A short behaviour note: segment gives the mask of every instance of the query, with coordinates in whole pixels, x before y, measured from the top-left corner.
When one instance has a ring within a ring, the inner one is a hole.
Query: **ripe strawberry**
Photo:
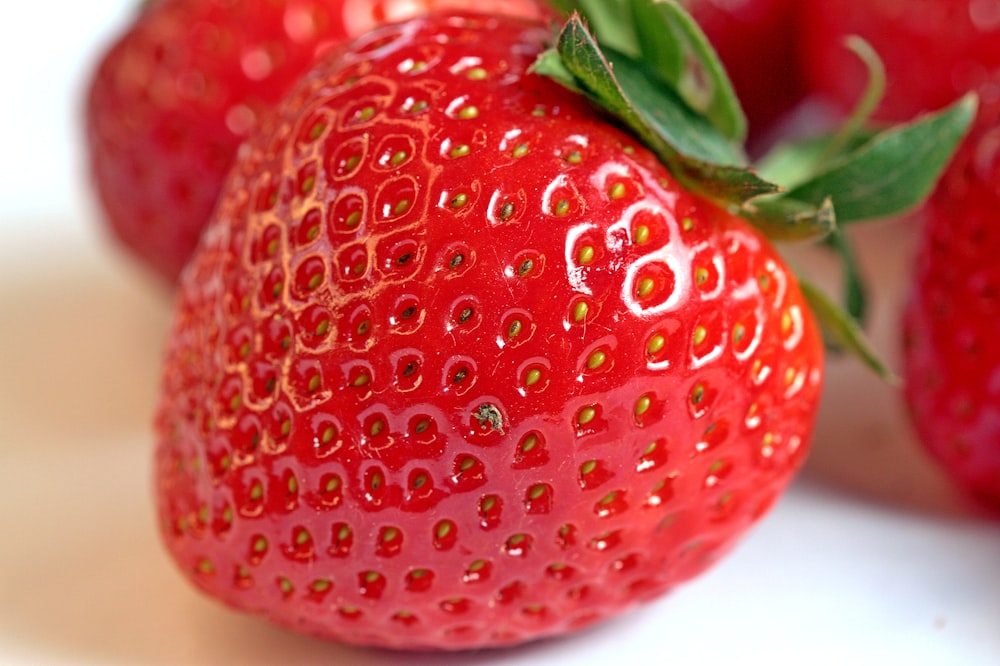
[[[802,60],[805,77],[811,89],[824,95],[843,111],[851,109],[866,85],[866,68],[843,44],[844,37],[854,34],[860,35],[875,48],[886,66],[888,93],[875,115],[880,120],[901,121],[927,110],[940,108],[968,90],[977,89],[983,92],[982,100],[985,106],[1000,102],[1000,17],[995,2],[976,0],[867,0],[863,2],[845,2],[841,0],[812,0],[802,3]]]
[[[201,245],[180,283],[157,417],[156,488],[164,542],[182,570],[209,595],[297,630],[349,642],[404,648],[459,648],[509,644],[578,629],[660,594],[711,566],[773,504],[805,456],[820,390],[823,352],[817,329],[795,279],[769,242],[745,221],[681,187],[654,155],[583,99],[528,69],[550,34],[537,24],[496,17],[435,15],[376,30],[338,57],[326,59],[287,97],[268,124],[243,147]]]
[[[239,143],[252,133],[262,112],[277,101],[323,51],[386,20],[397,20],[426,10],[465,5],[468,0],[288,0],[261,2],[234,2],[219,0],[161,0],[145,4],[133,23],[105,54],[89,85],[85,118],[91,174],[111,232],[125,247],[172,283],[191,253],[215,203],[225,175],[233,161]],[[539,18],[543,12],[537,0],[478,0],[479,9]]]
[[[967,143],[928,206],[913,290],[904,318],[905,342],[906,400],[921,441],[963,487],[1000,509],[1000,395],[997,383],[997,370],[1000,366],[1000,346],[994,333],[1000,312],[1000,229],[997,222],[1000,209],[1000,122],[990,128],[980,127]]]

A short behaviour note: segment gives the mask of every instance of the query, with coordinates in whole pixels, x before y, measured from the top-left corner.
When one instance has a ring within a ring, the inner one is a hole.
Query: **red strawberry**
[[[105,55],[90,83],[86,108],[86,127],[93,180],[111,232],[126,248],[172,282],[191,253],[210,214],[240,142],[252,132],[263,110],[274,104],[311,65],[317,54],[386,20],[395,20],[431,9],[467,4],[467,0],[288,0],[261,2],[234,2],[219,0],[162,0],[146,3],[135,21]],[[537,0],[479,0],[476,7],[531,17],[543,15]]]
[[[1000,508],[1000,387],[997,374],[1000,367],[1000,342],[996,337],[996,325],[1000,317],[1000,209],[1000,122],[989,128],[981,127],[965,147],[928,206],[913,290],[904,321],[905,333],[906,400],[921,441],[964,488]]]
[[[806,88],[796,67],[798,53],[799,15],[803,3],[798,0],[741,0],[737,2],[720,2],[716,0],[682,0],[681,4],[685,5],[704,30],[726,68],[746,113],[752,135],[761,136],[805,97]]]
[[[244,146],[201,245],[180,284],[157,418],[156,489],[164,539],[181,569],[208,594],[291,628],[343,641],[403,648],[456,648],[509,644],[579,629],[658,595],[709,567],[771,506],[804,458],[819,396],[823,347],[796,281],[770,243],[744,221],[681,187],[655,157],[588,103],[528,69],[550,34],[541,27],[510,18],[432,16],[376,30],[338,58],[326,59],[289,95],[267,127]]]
[[[844,111],[852,108],[865,86],[867,79],[866,67],[843,44],[844,37],[854,34],[860,35],[874,47],[885,64],[889,92],[875,115],[881,120],[902,121],[926,110],[941,108],[969,89],[983,90],[982,102],[987,106],[1000,101],[1000,15],[995,2],[976,0],[866,0],[862,2],[846,2],[842,0],[811,0],[802,4],[802,62],[810,88],[826,96]]]

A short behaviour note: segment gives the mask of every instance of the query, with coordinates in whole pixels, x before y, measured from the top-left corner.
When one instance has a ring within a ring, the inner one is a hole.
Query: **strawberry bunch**
[[[840,224],[892,214],[921,202],[968,126],[976,104],[968,97],[935,114],[882,132],[838,134],[790,146],[758,168],[746,156],[747,120],[718,57],[697,22],[675,2],[596,0],[525,6],[517,15],[450,9],[365,29],[357,39],[322,51],[246,129],[196,246],[179,277],[156,417],[155,488],[163,542],[183,573],[199,588],[227,604],[296,630],[344,642],[408,649],[459,649],[505,645],[576,631],[662,594],[713,565],[779,498],[807,454],[823,379],[824,339],[849,347],[877,370],[883,369],[855,322],[787,264],[772,242],[828,238]],[[91,122],[120,130],[94,93]],[[178,220],[188,212],[161,208]]]

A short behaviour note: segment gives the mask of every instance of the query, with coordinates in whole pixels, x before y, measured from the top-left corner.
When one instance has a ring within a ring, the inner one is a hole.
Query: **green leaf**
[[[931,191],[968,129],[976,113],[977,99],[974,94],[970,94],[943,110],[923,117],[911,123],[892,128],[877,134],[868,142],[848,154],[830,162],[824,170],[792,188],[786,195],[790,198],[817,205],[828,197],[833,197],[839,224],[897,215],[921,203]]]
[[[674,0],[631,0],[632,19],[642,60],[649,64],[659,78],[673,87],[687,104],[706,118],[728,139],[742,143],[746,139],[747,121],[732,84],[720,60],[696,21]],[[601,33],[599,24],[594,23],[598,37]]]
[[[670,87],[662,85],[644,69],[640,63],[613,49],[601,49],[579,16],[573,15],[558,36],[556,48],[561,63],[548,54],[536,61],[535,70],[584,93],[598,105],[624,122],[664,163],[685,186],[727,206],[738,206],[751,198],[778,191],[776,186],[760,178],[747,168],[744,155],[702,116],[690,109]]]
[[[855,255],[852,244],[844,233],[838,228],[825,239],[825,244],[838,254],[843,268],[843,285],[845,306],[847,314],[857,322],[862,323],[867,313],[867,290],[861,276],[860,268]]]
[[[889,384],[898,385],[899,380],[879,355],[857,322],[851,318],[824,293],[808,280],[799,276],[799,287],[829,341],[851,353]]]
[[[769,238],[776,241],[799,241],[819,239],[825,237],[834,231],[836,226],[836,217],[833,204],[829,199],[823,201],[819,207],[783,196],[782,195],[760,197],[745,204],[738,213],[749,221]]]
[[[809,181],[821,170],[821,165],[831,159],[839,159],[856,150],[871,140],[875,135],[875,131],[861,131],[845,141],[839,135],[839,130],[836,134],[828,133],[798,139],[780,141],[754,165],[761,178],[780,184],[787,190]],[[834,153],[834,143],[841,143],[840,153]]]

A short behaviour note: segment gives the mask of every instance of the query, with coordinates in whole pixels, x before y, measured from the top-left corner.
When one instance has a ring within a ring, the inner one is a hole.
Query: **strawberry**
[[[275,126],[246,147],[180,291],[158,418],[157,487],[166,545],[197,585],[234,606],[263,612],[276,622],[334,638],[397,647],[456,647],[512,643],[581,627],[664,591],[709,566],[770,506],[802,461],[819,393],[823,347],[792,275],[770,245],[748,223],[683,190],[651,153],[550,80],[525,72],[549,33],[532,25],[497,19],[444,17],[382,29],[314,71],[283,106]]]
[[[181,570],[206,594],[292,629],[342,641],[398,648],[455,649],[505,645],[574,631],[660,595],[718,561],[776,501],[805,457],[821,392],[823,349],[813,310],[857,347],[863,346],[847,320],[837,320],[813,288],[795,278],[761,228],[791,239],[830,232],[836,183],[861,183],[885,202],[877,182],[853,169],[875,156],[876,166],[939,164],[946,153],[895,134],[837,160],[836,168],[800,178],[783,193],[748,169],[731,141],[744,125],[695,23],[672,3],[633,2],[638,52],[669,64],[680,52],[695,71],[649,68],[614,50],[614,68],[577,15],[555,37],[540,23],[483,14],[434,14],[377,29],[316,63],[242,146],[202,240],[179,283],[156,418],[156,497],[163,539]],[[970,103],[931,120],[934,138],[967,126]],[[843,210],[846,221],[865,215],[856,195]],[[709,84],[713,94],[672,85],[676,80]],[[893,160],[885,149],[906,146]]]
[[[1000,250],[1000,233],[997,217],[1000,206],[1000,122],[991,127],[980,127],[962,149],[956,164],[948,171],[927,209],[913,285],[904,318],[905,400],[921,441],[963,488],[1000,509],[1000,397],[996,382],[996,370],[1000,365],[1000,346],[995,339],[995,324],[1000,313],[1000,267],[996,259]]]
[[[171,283],[191,253],[210,214],[240,142],[252,133],[263,110],[275,103],[323,51],[386,20],[396,20],[422,11],[465,4],[462,0],[291,0],[237,3],[219,0],[163,0],[145,3],[132,24],[109,49],[92,75],[86,101],[85,125],[92,178],[111,233],[123,246]],[[479,0],[477,7],[539,18],[543,11],[535,0]]]
[[[849,35],[859,35],[874,47],[885,64],[889,92],[874,116],[883,121],[901,121],[925,110],[940,108],[968,90],[982,89],[984,105],[1000,100],[996,92],[1000,79],[1000,19],[994,2],[975,0],[913,0],[906,2],[891,0],[867,0],[863,2],[845,2],[841,0],[812,0],[802,3],[801,62],[809,87],[824,96],[842,111],[851,108],[865,86],[865,69],[853,54],[844,48],[843,39]]]

